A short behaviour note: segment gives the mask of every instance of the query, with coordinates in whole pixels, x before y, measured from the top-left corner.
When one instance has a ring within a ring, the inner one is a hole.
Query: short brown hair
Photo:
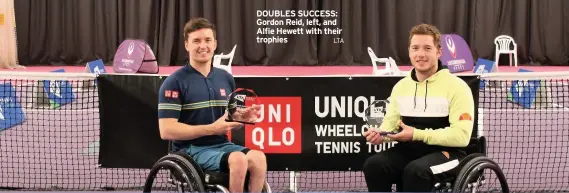
[[[212,30],[214,35],[214,39],[216,36],[216,32],[215,25],[209,22],[207,19],[203,18],[193,18],[195,19],[191,19],[185,23],[184,30],[184,41],[187,41],[189,34],[195,31],[202,29],[208,29],[208,28]]]
[[[415,26],[410,30],[409,37],[409,45],[410,47],[411,40],[414,35],[429,35],[433,36],[434,44],[437,48],[441,48],[441,43],[440,45],[441,37],[441,33],[438,28],[437,29],[434,25],[426,24],[422,23]]]

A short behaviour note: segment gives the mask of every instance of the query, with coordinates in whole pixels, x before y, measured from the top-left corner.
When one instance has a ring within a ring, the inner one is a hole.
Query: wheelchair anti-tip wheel
[[[153,190],[157,191],[168,190],[173,189],[165,186],[174,186],[178,192],[205,192],[204,184],[199,172],[184,158],[181,156],[173,154],[170,154],[163,157],[159,160],[156,163],[151,169],[144,186],[143,191],[145,193],[149,193]],[[159,175],[159,172],[164,170],[168,171],[163,174]],[[155,185],[154,182],[163,183],[162,185]]]
[[[485,185],[490,183],[486,182],[491,178],[487,177],[492,173],[496,174],[498,180],[500,185],[501,191],[497,191],[504,193],[509,193],[509,189],[506,178],[501,169],[494,161],[485,156],[479,156],[481,157],[476,157],[466,163],[457,176],[454,185],[452,192],[475,192]],[[490,173],[486,172],[485,174],[485,169],[489,169]]]

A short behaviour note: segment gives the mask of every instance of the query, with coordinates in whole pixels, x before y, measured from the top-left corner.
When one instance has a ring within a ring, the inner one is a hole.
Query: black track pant
[[[447,177],[455,177],[459,171],[456,168],[465,155],[462,151],[443,151],[422,145],[407,144],[403,145],[398,144],[393,147],[383,152],[378,153],[368,158],[364,163],[363,170],[369,192],[392,192],[392,184],[398,184],[396,188],[398,192],[429,192],[433,190],[435,183],[442,180]]]

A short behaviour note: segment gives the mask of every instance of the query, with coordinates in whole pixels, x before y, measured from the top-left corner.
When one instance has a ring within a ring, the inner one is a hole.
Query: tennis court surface
[[[99,105],[99,94],[94,84],[95,76],[79,76],[63,74],[56,76],[35,73],[37,74],[7,76],[0,81],[4,85],[2,89],[2,124],[7,125],[9,119],[12,124],[9,128],[0,128],[0,190],[53,191],[94,191],[106,190],[118,192],[140,192],[148,174],[148,169],[114,169],[100,168],[98,162],[100,132]],[[511,192],[535,192],[546,191],[569,192],[569,73],[539,72],[488,76],[481,79],[489,81],[485,88],[479,90],[478,115],[479,134],[487,137],[487,156],[498,163],[506,176]],[[270,171],[267,176],[274,192],[287,192],[293,190],[301,192],[330,191],[367,191],[362,173],[358,171],[320,171],[308,172]],[[509,101],[508,98],[524,99],[530,97],[536,101],[531,100],[528,107]],[[494,179],[487,179],[488,183],[481,191],[500,187]],[[533,92],[523,92],[519,89],[523,89],[540,88]],[[511,89],[516,89],[517,97],[507,93]],[[532,88],[533,80],[539,80],[539,86]],[[58,87],[60,91],[48,92],[51,87]],[[70,81],[64,85],[61,80]],[[25,120],[20,121],[23,113]]]

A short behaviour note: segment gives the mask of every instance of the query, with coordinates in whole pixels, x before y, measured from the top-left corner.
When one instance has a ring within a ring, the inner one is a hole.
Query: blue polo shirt
[[[212,67],[211,71],[206,77],[199,72],[188,64],[179,69],[166,78],[160,88],[159,95],[158,118],[176,118],[179,122],[191,125],[205,125],[213,123],[223,115],[226,109],[227,97],[235,88],[235,83],[232,75],[223,69]],[[173,141],[174,149],[187,148],[191,145],[201,146],[210,145],[228,142],[227,135],[212,135],[184,141]]]

